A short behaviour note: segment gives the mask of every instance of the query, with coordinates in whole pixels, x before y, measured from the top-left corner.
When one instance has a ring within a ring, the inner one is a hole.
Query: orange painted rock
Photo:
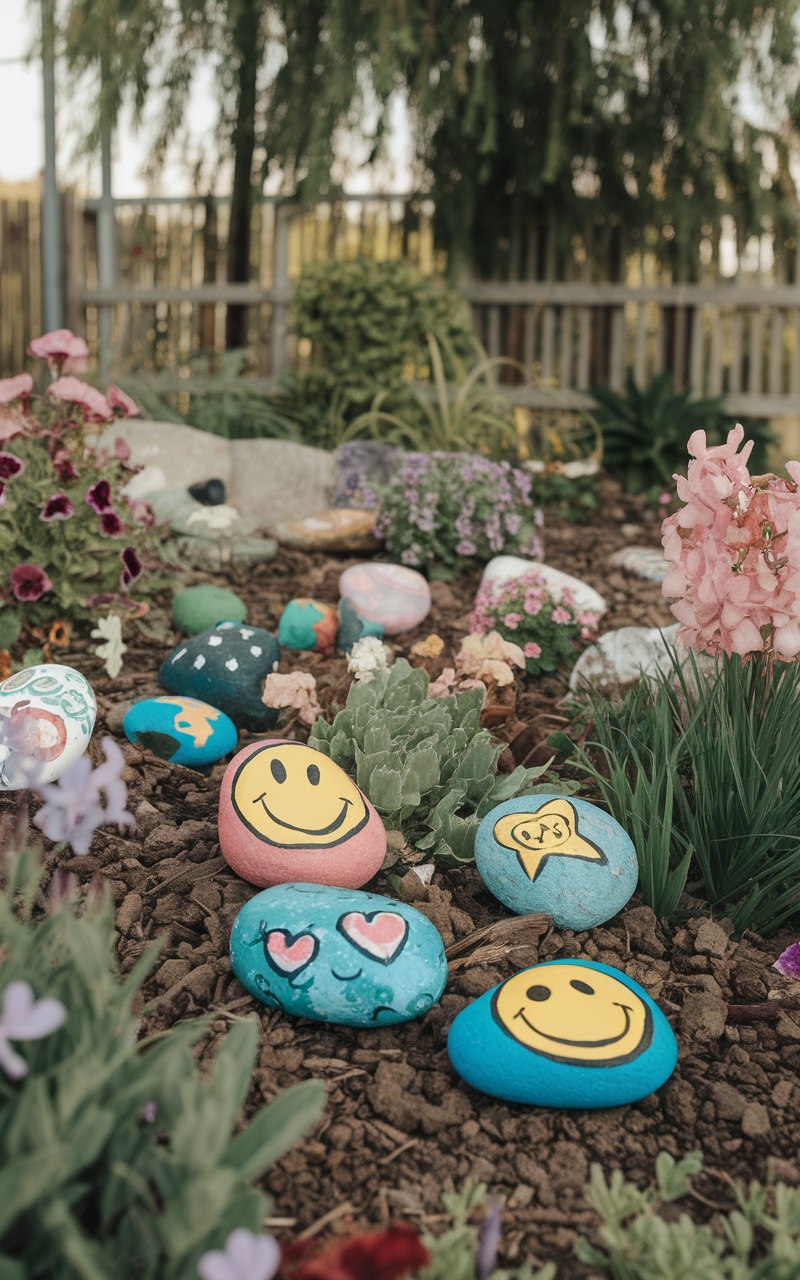
[[[349,888],[361,888],[379,871],[386,853],[386,834],[381,819],[366,797],[345,772],[325,755],[299,742],[271,740],[251,744],[238,753],[230,763],[222,780],[219,808],[219,834],[222,853],[234,871],[252,884],[265,887],[298,881]]]

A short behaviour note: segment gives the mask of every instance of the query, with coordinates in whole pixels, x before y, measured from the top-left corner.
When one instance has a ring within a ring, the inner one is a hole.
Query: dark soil
[[[120,704],[159,693],[155,674],[168,649],[154,642],[131,642],[123,673],[111,682],[87,647],[79,642],[60,659],[82,668],[98,693],[98,737],[111,729],[122,743],[135,833],[98,833],[91,854],[65,864],[83,882],[102,875],[118,905],[119,956],[126,971],[155,938],[166,938],[144,996],[161,1000],[145,1029],[166,1028],[182,1018],[211,1014],[212,1030],[203,1053],[211,1052],[233,1018],[257,1011],[263,1036],[247,1108],[254,1109],[291,1084],[313,1075],[328,1082],[329,1104],[319,1129],[287,1155],[266,1179],[275,1200],[275,1231],[287,1239],[325,1217],[331,1231],[344,1232],[400,1216],[436,1228],[441,1193],[478,1178],[506,1200],[503,1255],[506,1262],[558,1260],[562,1280],[593,1274],[571,1258],[575,1235],[591,1231],[596,1220],[581,1194],[593,1160],[646,1185],[660,1149],[678,1156],[700,1148],[706,1160],[692,1211],[706,1218],[712,1205],[731,1206],[730,1178],[800,1180],[800,1012],[729,1008],[763,1005],[779,978],[769,966],[792,938],[746,936],[738,944],[702,910],[668,935],[638,898],[613,923],[580,935],[524,922],[486,956],[467,941],[476,930],[510,917],[470,868],[436,874],[429,889],[402,867],[380,874],[368,888],[409,899],[437,925],[447,945],[463,942],[444,997],[423,1019],[371,1032],[297,1020],[256,1005],[232,975],[227,942],[236,912],[255,890],[232,874],[220,855],[216,824],[219,787],[226,761],[203,774],[157,760],[121,737]],[[659,1092],[632,1106],[598,1112],[568,1112],[516,1107],[481,1096],[462,1084],[449,1066],[445,1045],[448,1027],[465,1004],[521,967],[558,956],[597,959],[631,974],[657,1000],[677,1032],[681,1052],[675,1075]],[[606,483],[601,511],[592,524],[546,528],[546,562],[584,578],[610,602],[603,628],[671,622],[659,588],[608,566],[609,555],[626,544],[659,545],[658,524]],[[217,580],[244,595],[252,624],[275,628],[284,603],[296,594],[336,601],[338,575],[353,560],[282,549],[273,563]],[[546,737],[559,721],[568,672],[518,685],[515,711],[497,729],[513,745],[502,762],[547,760]],[[479,574],[433,584],[433,613],[416,632],[395,640],[398,654],[434,630],[454,650],[465,633]],[[345,660],[300,653],[290,665],[314,672],[326,704],[342,700],[347,686]]]

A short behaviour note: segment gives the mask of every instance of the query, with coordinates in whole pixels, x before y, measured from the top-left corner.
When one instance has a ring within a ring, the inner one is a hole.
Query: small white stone
[[[225,662],[225,667],[232,672],[238,670],[238,662],[235,658],[231,658]]]
[[[208,638],[208,642],[209,646],[216,647],[223,643],[222,637],[215,635],[213,635]]]
[[[250,653],[255,657],[259,657],[262,653],[262,647],[254,645],[250,647]]]
[[[205,664],[206,660],[204,655],[200,654],[195,659],[193,665],[194,668],[200,670]]]

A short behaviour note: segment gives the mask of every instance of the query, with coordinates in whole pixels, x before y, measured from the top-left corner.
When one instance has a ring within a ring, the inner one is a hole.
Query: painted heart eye
[[[337,923],[337,928],[349,942],[365,955],[385,965],[390,963],[400,954],[408,936],[409,927],[406,919],[396,912],[377,911],[372,913],[350,912],[342,916]]]
[[[287,775],[285,767],[281,761],[277,759],[273,759],[270,763],[270,771],[276,783],[281,784],[285,782]]]
[[[283,929],[263,930],[262,937],[266,962],[281,976],[292,976],[310,964],[316,955],[319,948],[319,941],[311,932],[294,935]]]

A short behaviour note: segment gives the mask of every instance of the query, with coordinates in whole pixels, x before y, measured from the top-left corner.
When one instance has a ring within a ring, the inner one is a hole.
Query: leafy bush
[[[761,1280],[790,1280],[800,1274],[800,1190],[779,1184],[768,1189],[753,1182],[747,1192],[736,1186],[737,1208],[728,1214],[716,1214],[709,1225],[697,1225],[685,1212],[665,1222],[659,1209],[692,1194],[691,1178],[702,1169],[702,1157],[696,1152],[677,1162],[663,1151],[656,1161],[656,1188],[642,1192],[625,1180],[619,1170],[614,1170],[608,1182],[599,1166],[593,1165],[586,1198],[603,1220],[598,1232],[603,1248],[592,1247],[585,1239],[576,1243],[577,1258],[595,1267],[601,1267],[610,1280]]]
[[[314,367],[322,373],[332,388],[339,387],[352,405],[364,409],[377,393],[398,388],[423,374],[430,359],[425,339],[430,332],[439,338],[445,351],[460,359],[470,359],[477,347],[466,302],[459,296],[400,261],[379,262],[363,257],[347,261],[333,261],[308,267],[298,281],[293,303],[291,327],[298,337],[312,342]]]
[[[42,869],[30,848],[6,855],[0,896],[0,1153],[0,1274],[6,1280],[98,1280],[110,1276],[140,1280],[196,1280],[198,1259],[208,1248],[221,1247],[233,1228],[259,1229],[271,1202],[250,1184],[314,1123],[322,1109],[325,1088],[317,1081],[303,1082],[263,1109],[237,1136],[232,1136],[246,1095],[258,1041],[257,1020],[238,1021],[230,1030],[203,1079],[192,1051],[209,1027],[202,1018],[138,1043],[140,988],[159,951],[153,947],[123,979],[114,960],[114,916],[110,898],[52,897],[49,912],[41,895]],[[27,1036],[8,1020],[11,986],[39,998]],[[35,1019],[56,1010],[59,1001],[66,1015],[58,1029],[42,1036]],[[9,1039],[29,1041],[13,1048],[22,1060],[8,1076]]]
[[[536,468],[529,463],[526,468],[532,476],[532,497],[537,506],[542,507],[546,518],[561,522],[582,524],[600,508],[598,491],[600,472],[592,463],[576,462],[567,464],[562,468],[544,464]]]
[[[675,910],[693,856],[713,908],[731,916],[738,935],[747,929],[769,934],[800,913],[800,772],[800,664],[743,660],[736,655],[722,655],[710,666],[700,666],[692,653],[684,666],[673,651],[674,674],[635,687],[617,707],[597,696],[590,700],[591,727],[579,751],[580,766],[591,776],[612,813],[630,833],[638,851],[644,900],[661,916]]]
[[[437,563],[454,569],[464,560],[486,561],[496,554],[507,553],[542,558],[542,542],[538,531],[544,523],[540,511],[532,505],[530,474],[506,463],[493,462],[471,453],[409,453],[399,471],[381,492],[375,534],[384,540],[387,550],[402,563],[422,568]]]
[[[389,830],[400,830],[410,845],[456,865],[473,859],[478,822],[496,805],[513,797],[547,791],[570,794],[570,790],[550,778],[544,768],[526,769],[519,767],[507,775],[495,774],[505,744],[497,744],[479,722],[483,692],[480,688],[456,696],[428,699],[429,677],[424,670],[413,668],[401,658],[387,671],[379,671],[370,682],[353,682],[345,706],[329,724],[318,718],[312,729],[308,743],[328,756],[348,772],[371,801]]]
[[[129,591],[141,592],[146,581],[143,570],[157,567],[156,536],[151,530],[152,514],[146,504],[131,504],[119,491],[134,472],[127,466],[128,448],[121,442],[111,456],[90,438],[100,424],[113,418],[116,404],[128,417],[137,407],[113,387],[110,401],[76,377],[63,377],[51,384],[45,397],[31,396],[29,375],[0,381],[0,503],[4,507],[0,528],[0,617],[13,614],[19,624],[35,626],[62,619],[79,620],[89,618],[94,603],[118,604],[123,611],[134,606]],[[28,387],[15,397],[12,408],[6,408],[9,387],[27,380]],[[150,578],[150,590],[162,584]]]
[[[554,600],[540,574],[534,569],[518,578],[500,583],[487,582],[481,585],[477,595],[471,622],[471,631],[483,634],[496,630],[501,636],[523,648],[528,674],[551,672],[562,663],[574,663],[580,643],[595,639],[598,616],[594,611],[580,613],[576,610],[572,593],[565,589],[558,600]]]

